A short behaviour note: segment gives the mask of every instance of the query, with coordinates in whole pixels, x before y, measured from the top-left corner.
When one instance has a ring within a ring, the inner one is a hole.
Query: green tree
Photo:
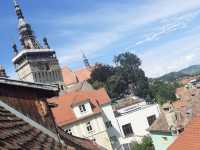
[[[141,62],[141,61],[136,55],[129,52],[126,52],[114,57],[114,60],[115,66],[103,65],[97,65],[96,69],[94,69],[91,75],[91,79],[89,81],[93,86],[94,88],[105,87],[108,91],[109,95],[113,98],[117,98],[122,97],[125,95],[133,93],[137,96],[145,98],[149,95],[151,96],[148,82],[148,78],[145,75],[144,71],[140,68]]]
[[[151,92],[153,96],[154,97],[156,102],[162,105],[164,103],[168,101],[172,101],[176,100],[176,94],[175,96],[176,90],[176,89],[178,86],[179,85],[175,82],[176,83],[170,82],[165,82],[157,80],[153,81],[152,81],[150,85]]]
[[[155,150],[151,137],[144,137],[142,141],[142,143],[137,143],[133,144],[133,146],[132,150]]]

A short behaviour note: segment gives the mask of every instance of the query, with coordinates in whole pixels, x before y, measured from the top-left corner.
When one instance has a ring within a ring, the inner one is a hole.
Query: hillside
[[[172,72],[164,75],[158,78],[157,79],[165,81],[174,81],[185,76],[189,76],[196,75],[200,74],[200,65],[193,65],[191,66],[190,66],[181,70],[176,72]]]

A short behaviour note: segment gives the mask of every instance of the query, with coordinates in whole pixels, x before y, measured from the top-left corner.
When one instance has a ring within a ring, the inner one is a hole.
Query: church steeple
[[[43,38],[44,46],[41,46],[37,40],[32,30],[31,25],[27,23],[24,16],[19,4],[18,5],[17,0],[13,0],[16,13],[18,20],[18,28],[20,36],[21,48],[18,49],[16,44],[13,44],[12,46],[14,54],[12,61],[15,67],[17,73],[19,77],[19,79],[26,81],[32,82],[36,82],[52,84],[58,84],[62,82],[63,82],[62,72],[60,67],[59,62],[56,56],[56,52],[52,49],[51,49],[47,40],[47,38]]]
[[[91,67],[88,59],[83,51],[82,52],[82,56],[85,67],[91,68],[89,67]]]
[[[13,0],[14,5],[16,13],[18,20],[18,28],[20,36],[20,39],[21,45],[23,49],[37,49],[41,48],[41,47],[38,41],[37,41],[35,36],[32,30],[31,25],[26,22],[19,4],[18,5],[17,0]]]

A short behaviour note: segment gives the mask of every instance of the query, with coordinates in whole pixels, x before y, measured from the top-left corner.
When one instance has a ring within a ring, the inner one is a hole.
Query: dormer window
[[[80,105],[79,106],[80,112],[86,112],[86,109],[84,104]]]

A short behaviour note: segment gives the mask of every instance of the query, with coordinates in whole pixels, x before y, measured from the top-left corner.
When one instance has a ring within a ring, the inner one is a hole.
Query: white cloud
[[[200,52],[199,54],[200,48],[200,43],[198,39],[200,39],[200,34],[197,33],[193,35],[188,35],[179,39],[170,42],[165,44],[146,51],[144,53],[140,53],[139,55],[143,61],[142,67],[145,71],[148,77],[156,77],[172,71],[176,71],[183,68],[193,64],[200,64]]]
[[[76,37],[77,39],[74,43],[66,45],[62,45],[62,49],[60,46],[56,49],[59,49],[59,54],[62,64],[76,61],[80,59],[79,51],[82,49],[89,55],[97,55],[100,50],[106,47],[111,45],[117,41],[122,42],[121,39],[131,32],[139,32],[138,29],[144,25],[147,25],[152,22],[159,21],[158,27],[160,23],[164,24],[155,32],[148,34],[145,39],[136,43],[137,44],[142,44],[143,42],[155,40],[161,36],[168,33],[176,30],[185,27],[186,23],[190,21],[191,16],[195,16],[193,12],[192,13],[189,11],[195,10],[200,7],[200,0],[181,1],[183,0],[172,0],[162,1],[158,0],[156,1],[150,1],[149,3],[136,7],[132,4],[125,5],[113,5],[112,7],[109,5],[105,7],[97,9],[95,12],[83,13],[78,15],[67,17],[62,18],[56,21],[57,24],[61,24],[67,28],[68,25],[83,26],[96,26],[97,24],[101,24],[101,27],[91,31],[83,28],[85,34],[85,29],[86,30],[88,30],[88,33],[82,36]],[[173,17],[176,16],[174,20],[170,20],[170,17]],[[155,28],[158,28],[156,25]],[[102,26],[105,25],[103,28]]]
[[[179,16],[172,17],[163,19],[160,21],[160,25],[159,27],[154,29],[155,31],[152,32],[145,35],[144,34],[144,39],[141,40],[136,42],[135,45],[140,45],[147,42],[154,41],[160,39],[162,36],[175,31],[186,28],[188,25],[192,20],[192,19],[196,17],[200,12],[199,10],[192,12]]]

